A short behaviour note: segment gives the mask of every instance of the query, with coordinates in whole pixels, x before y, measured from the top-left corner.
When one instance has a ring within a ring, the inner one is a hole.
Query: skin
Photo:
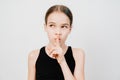
[[[78,48],[72,48],[73,53],[73,57],[74,57],[76,63],[75,67],[74,74],[72,74],[68,66],[64,56],[66,51],[67,51],[68,47],[65,43],[66,40],[71,31],[71,27],[69,18],[63,13],[61,12],[55,12],[51,13],[48,17],[47,22],[44,26],[44,28],[48,36],[49,42],[46,46],[45,49],[46,51],[48,56],[52,58],[57,59],[57,60],[60,65],[61,69],[62,69],[65,80],[84,80],[84,62],[85,58],[84,51],[82,49]],[[34,50],[29,53],[28,60],[28,80],[35,80],[35,64],[39,54],[39,48],[38,50]],[[57,56],[54,55],[58,54],[57,55]]]

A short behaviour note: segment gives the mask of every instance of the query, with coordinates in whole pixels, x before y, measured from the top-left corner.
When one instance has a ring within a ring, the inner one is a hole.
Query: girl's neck
[[[48,53],[50,53],[50,49],[54,47],[54,45],[50,43],[49,42],[47,46],[46,44],[45,50],[48,56],[52,56]],[[65,44],[64,44],[60,46],[62,48],[63,52],[64,56],[66,52],[67,52],[68,48],[69,47]]]

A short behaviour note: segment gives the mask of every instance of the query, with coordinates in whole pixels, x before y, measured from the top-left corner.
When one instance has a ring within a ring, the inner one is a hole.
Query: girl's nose
[[[61,35],[61,29],[59,28],[57,28],[55,34],[56,35]]]

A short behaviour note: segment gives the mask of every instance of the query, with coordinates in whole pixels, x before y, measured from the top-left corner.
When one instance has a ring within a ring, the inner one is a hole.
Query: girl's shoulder
[[[35,63],[39,54],[40,49],[34,49],[36,50],[31,50],[33,51],[29,52],[28,57],[28,61],[32,63],[32,64],[36,64]]]
[[[41,50],[38,49],[37,49],[30,51],[31,52],[27,55],[30,57],[36,57],[34,56],[39,55],[39,51]]]
[[[75,60],[79,60],[82,59],[82,61],[85,57],[85,51],[81,48],[72,48],[73,56],[75,59]]]

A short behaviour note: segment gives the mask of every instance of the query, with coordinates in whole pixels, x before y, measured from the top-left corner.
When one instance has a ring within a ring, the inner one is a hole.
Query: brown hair
[[[68,17],[70,21],[70,25],[72,25],[73,20],[73,16],[72,13],[69,8],[63,5],[53,5],[55,6],[51,6],[47,11],[45,17],[45,22],[47,25],[47,19],[50,14],[56,11],[58,11],[63,12],[67,17],[68,15]]]

